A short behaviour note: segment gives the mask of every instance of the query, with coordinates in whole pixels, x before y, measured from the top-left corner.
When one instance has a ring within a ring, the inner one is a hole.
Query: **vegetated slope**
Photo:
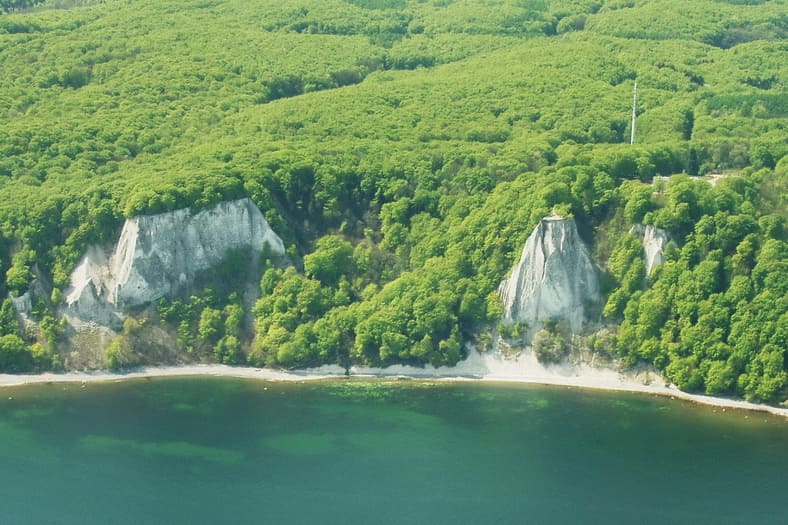
[[[268,268],[263,277],[253,333],[242,330],[238,297],[209,291],[200,298],[159,305],[159,317],[177,328],[182,348],[222,360],[291,367],[330,362],[454,364],[463,354],[462,344],[501,316],[496,291],[538,219],[552,212],[574,215],[608,275],[606,319],[620,328],[591,345],[632,362],[652,361],[683,388],[771,401],[785,400],[788,305],[785,232],[786,188],[786,77],[783,2],[666,2],[273,1],[111,2],[103,5],[0,16],[0,177],[0,204],[6,291],[24,293],[36,272],[56,290],[36,307],[40,330],[20,335],[8,303],[3,310],[2,369],[51,366],[58,336],[54,313],[69,272],[89,243],[113,241],[124,216],[203,206],[248,194],[288,245],[297,268]],[[676,245],[664,267],[645,280],[639,245],[624,232],[641,220],[668,229]],[[682,175],[652,186],[653,176],[717,172],[736,174],[712,185]],[[636,146],[628,145],[633,80],[638,80],[639,112]],[[658,7],[660,22],[637,26]]]

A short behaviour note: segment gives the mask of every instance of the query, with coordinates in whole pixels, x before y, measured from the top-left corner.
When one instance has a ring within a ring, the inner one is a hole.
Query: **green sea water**
[[[528,385],[342,380],[300,383],[282,383],[216,378],[143,379],[111,384],[55,384],[0,389],[0,524],[226,524],[234,523],[359,524],[530,524],[590,523],[725,524],[788,523],[788,419],[749,412],[714,409],[658,397]]]

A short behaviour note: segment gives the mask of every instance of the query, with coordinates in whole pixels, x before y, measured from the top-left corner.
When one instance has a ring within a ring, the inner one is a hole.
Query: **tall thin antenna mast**
[[[633,104],[632,109],[631,130],[630,145],[634,144],[635,140],[636,123],[637,109],[637,82],[635,80],[633,90]]]

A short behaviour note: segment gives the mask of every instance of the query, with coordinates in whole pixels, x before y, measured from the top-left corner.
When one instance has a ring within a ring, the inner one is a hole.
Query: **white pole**
[[[632,111],[631,130],[630,145],[634,144],[635,140],[636,119],[637,113],[637,81],[635,81],[633,91],[633,104]]]

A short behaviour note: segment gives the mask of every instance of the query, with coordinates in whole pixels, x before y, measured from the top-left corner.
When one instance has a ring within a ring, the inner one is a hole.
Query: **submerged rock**
[[[635,224],[630,230],[630,234],[637,236],[642,238],[644,247],[646,271],[646,275],[650,275],[653,270],[664,263],[664,251],[669,241],[668,235],[666,231],[651,225]]]
[[[580,238],[574,220],[556,216],[550,216],[541,220],[527,240],[520,259],[512,271],[511,277],[500,284],[499,292],[504,308],[503,321],[508,324],[525,322],[533,333],[547,320],[564,321],[572,332],[579,332],[589,316],[588,308],[592,305],[601,303],[598,273],[583,242]]]
[[[193,282],[197,275],[218,265],[226,256],[229,249],[249,249],[259,252],[266,248],[276,254],[284,254],[284,244],[270,227],[260,211],[249,198],[221,203],[213,208],[193,214],[189,209],[127,219],[117,244],[109,254],[99,246],[91,246],[71,275],[66,297],[69,313],[84,319],[108,325],[116,323],[117,311],[145,305],[171,294]]]

